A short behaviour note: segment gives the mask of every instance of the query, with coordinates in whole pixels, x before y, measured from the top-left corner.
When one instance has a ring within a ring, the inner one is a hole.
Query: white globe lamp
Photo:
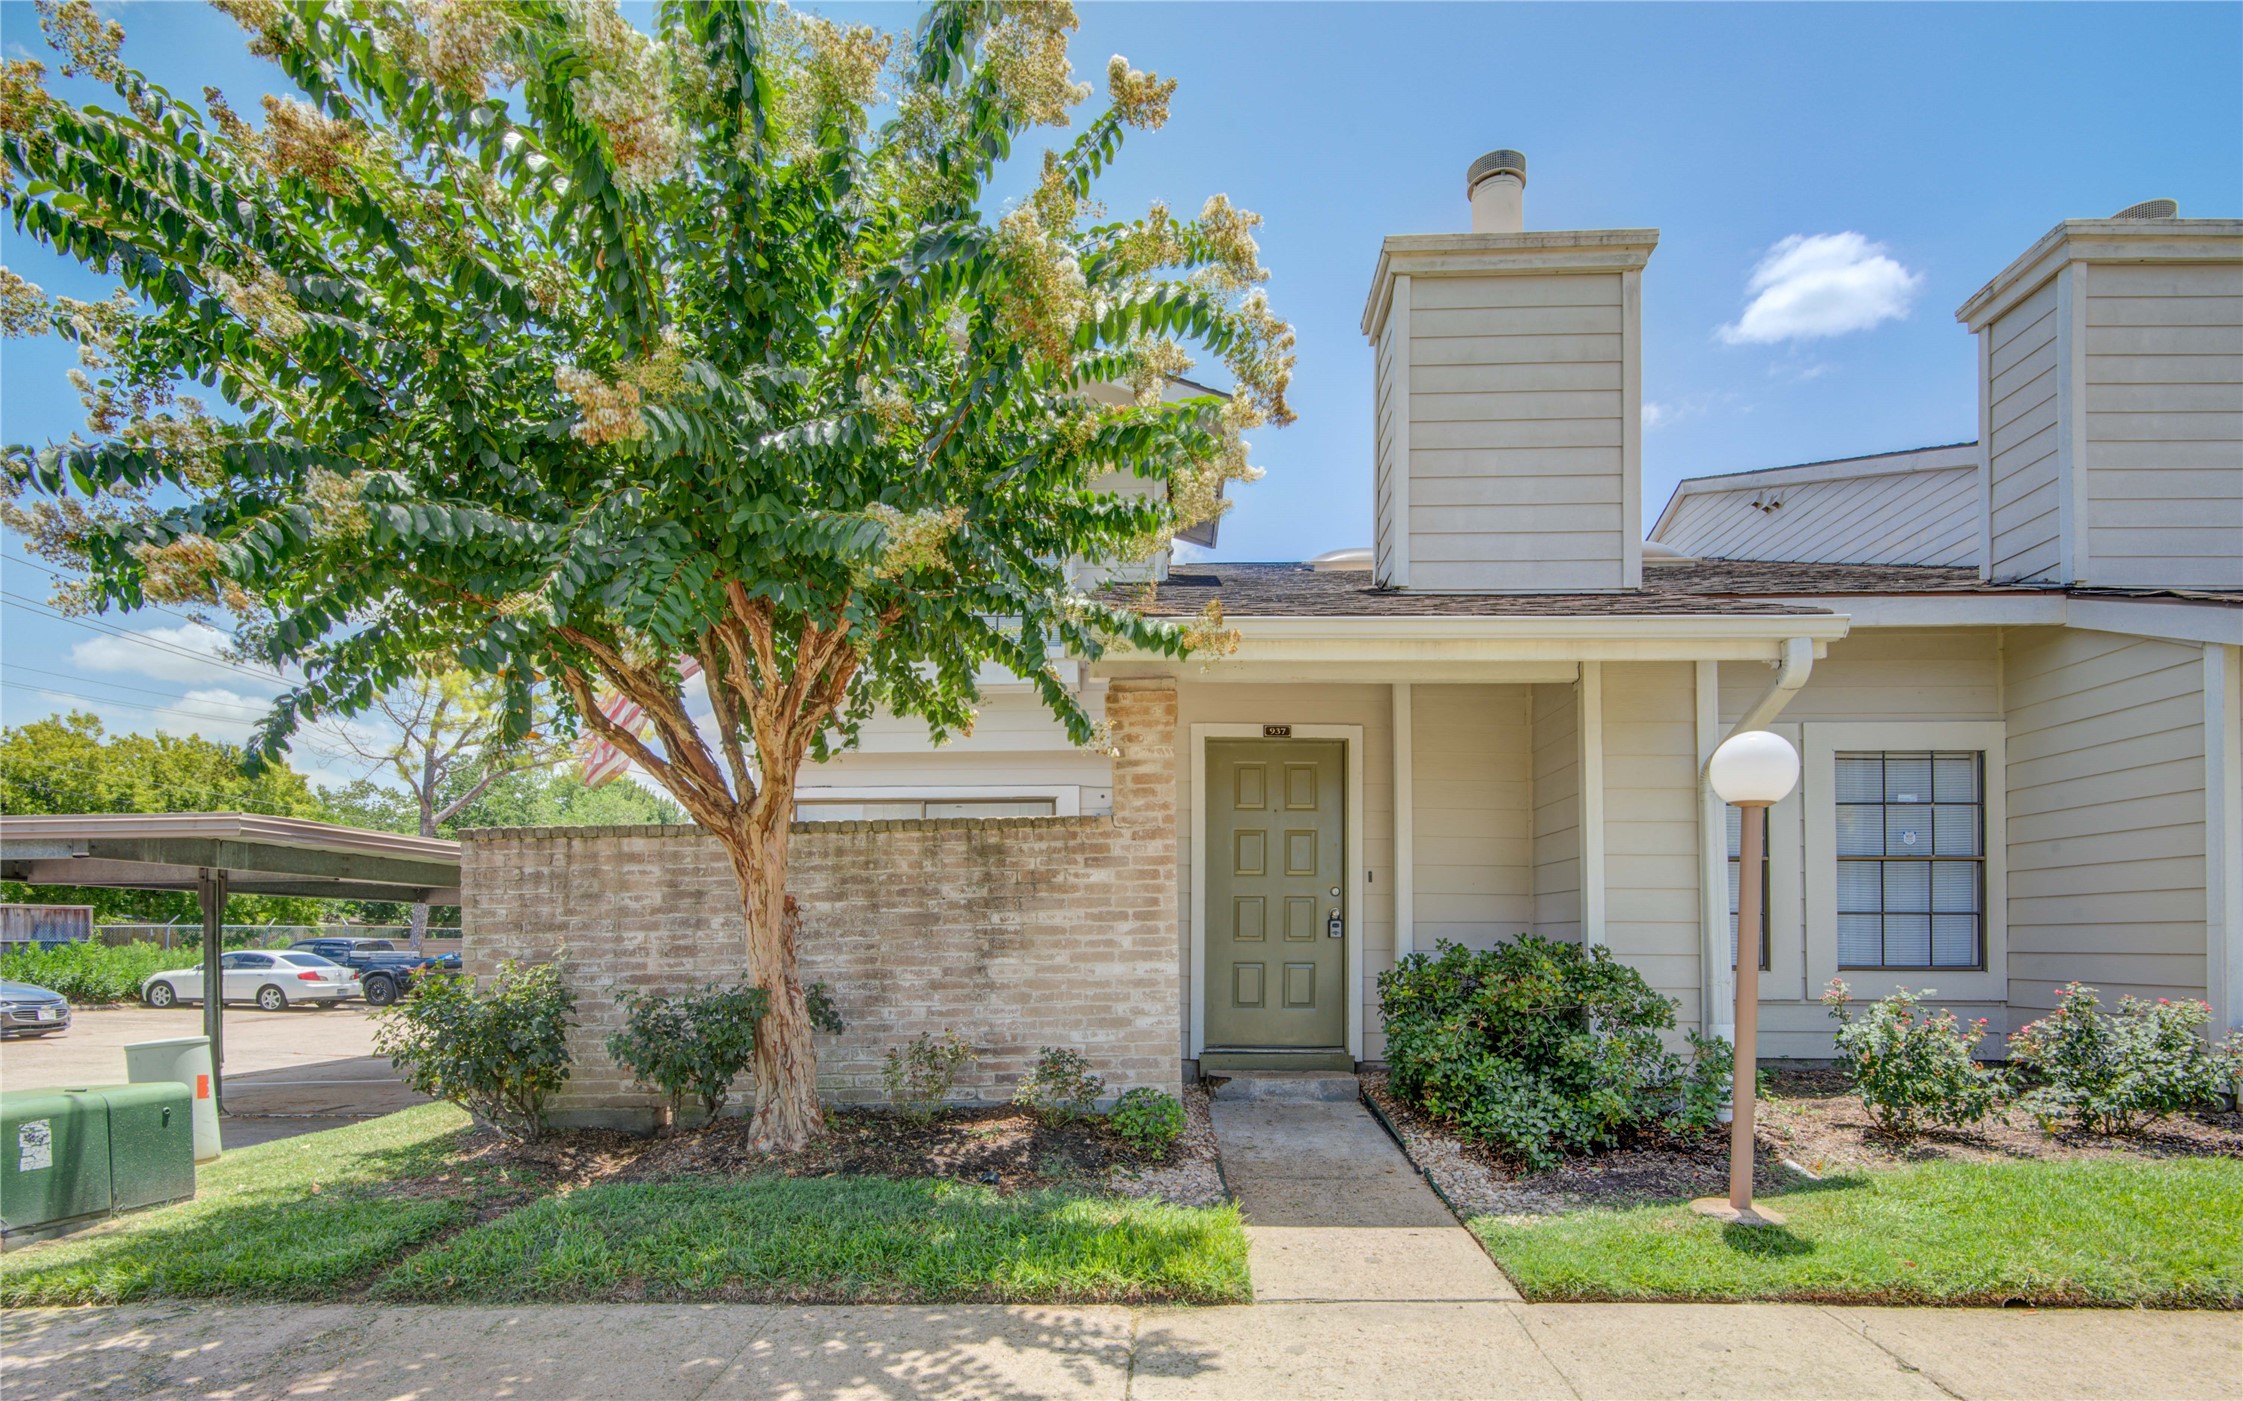
[[[1705,777],[1720,800],[1741,809],[1735,982],[1735,1036],[1729,1192],[1727,1198],[1704,1198],[1692,1203],[1696,1212],[1747,1227],[1782,1224],[1783,1218],[1752,1203],[1758,988],[1763,913],[1761,895],[1767,808],[1788,797],[1798,782],[1801,761],[1794,747],[1781,737],[1768,731],[1746,731],[1723,741],[1709,761]]]
[[[1730,737],[1717,748],[1708,766],[1708,779],[1715,793],[1726,803],[1741,807],[1770,806],[1786,798],[1796,785],[1801,768],[1798,753],[1783,737],[1767,731],[1750,731]]]

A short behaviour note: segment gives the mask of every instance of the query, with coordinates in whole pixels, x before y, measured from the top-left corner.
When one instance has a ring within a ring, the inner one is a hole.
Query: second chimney
[[[1526,176],[1526,159],[1520,151],[1500,149],[1481,156],[1468,170],[1467,187],[1472,214],[1471,229],[1474,233],[1507,233],[1523,231],[1523,194]]]

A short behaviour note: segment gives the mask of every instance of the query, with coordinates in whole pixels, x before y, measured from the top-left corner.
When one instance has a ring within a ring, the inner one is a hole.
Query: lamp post
[[[1758,985],[1763,916],[1761,869],[1765,853],[1766,809],[1791,794],[1801,768],[1798,754],[1785,739],[1768,731],[1748,731],[1730,737],[1717,748],[1708,765],[1708,779],[1717,797],[1741,810],[1738,930],[1736,954],[1732,1112],[1729,1191],[1726,1198],[1701,1198],[1691,1204],[1698,1213],[1742,1225],[1781,1225],[1782,1217],[1752,1204]]]

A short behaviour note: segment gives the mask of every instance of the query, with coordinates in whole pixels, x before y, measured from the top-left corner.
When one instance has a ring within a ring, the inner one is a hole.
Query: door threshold
[[[1357,1062],[1343,1049],[1313,1049],[1309,1050],[1265,1050],[1205,1051],[1198,1058],[1201,1075],[1222,1075],[1245,1071],[1355,1071]]]

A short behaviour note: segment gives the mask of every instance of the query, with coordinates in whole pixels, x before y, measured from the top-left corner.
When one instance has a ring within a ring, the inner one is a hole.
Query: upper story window
[[[1837,966],[1842,969],[1976,969],[1984,966],[1986,909],[1984,755],[1976,751],[1841,751],[1833,757],[1837,915]]]

